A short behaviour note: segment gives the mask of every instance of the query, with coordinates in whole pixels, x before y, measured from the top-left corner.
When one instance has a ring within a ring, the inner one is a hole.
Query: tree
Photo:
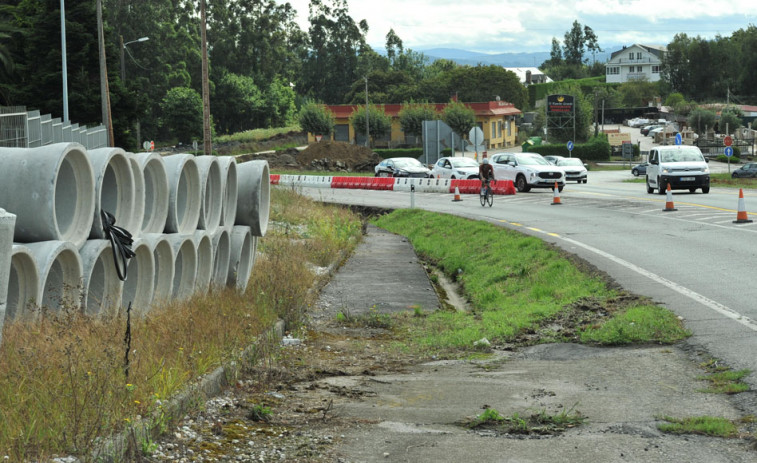
[[[652,101],[660,93],[656,83],[650,82],[645,79],[639,79],[623,83],[619,88],[619,92],[621,96],[621,103],[626,107],[636,107],[647,106],[648,102]]]
[[[312,102],[308,102],[301,108],[298,119],[301,128],[308,133],[316,135],[330,135],[333,131],[335,124],[334,114],[324,105]]]
[[[458,102],[452,102],[444,108],[441,119],[462,139],[466,139],[469,132],[476,124],[475,112],[470,108]]]
[[[195,139],[202,138],[203,128],[203,105],[200,93],[192,89],[184,87],[177,87],[168,91],[161,103],[162,117],[162,124],[165,129],[180,142],[187,143]]]
[[[399,119],[400,125],[404,133],[416,136],[421,139],[423,131],[422,126],[423,121],[432,120],[437,119],[438,115],[434,107],[429,104],[409,104],[405,103],[399,113]]]
[[[379,108],[375,105],[368,105],[368,129],[370,134],[369,138],[375,140],[383,137],[390,133],[392,121],[391,117],[385,114],[383,108]],[[364,105],[355,110],[350,117],[350,122],[354,130],[357,134],[365,136],[366,132],[366,109]]]
[[[574,20],[572,27],[569,31],[565,33],[564,40],[563,54],[566,64],[579,65],[583,63],[583,57],[585,42],[584,33],[579,22]]]
[[[403,43],[401,39],[396,34],[394,30],[390,29],[386,36],[386,49],[387,57],[389,61],[391,66],[395,66],[397,62],[398,57],[403,54]]]
[[[583,33],[584,40],[587,51],[592,53],[593,62],[597,61],[594,58],[596,53],[603,51],[598,43],[598,38],[594,32],[593,29],[585,25]]]
[[[214,105],[213,112],[217,130],[222,134],[228,134],[261,127],[262,121],[266,114],[262,92],[255,84],[252,77],[234,74],[223,69],[214,79],[216,83],[213,95],[214,100],[223,101],[223,104]]]
[[[678,92],[684,94],[690,94],[690,74],[688,65],[689,61],[689,47],[691,42],[687,35],[682,33],[675,35],[673,41],[667,46],[667,50],[662,59],[661,74],[661,78],[674,92]]]
[[[696,133],[704,134],[707,129],[713,129],[716,121],[716,116],[715,112],[699,107],[697,107],[690,112],[687,122],[689,127],[692,127]]]
[[[722,110],[719,123],[719,130],[727,135],[734,133],[744,124],[742,122],[743,112],[737,107],[732,106]]]

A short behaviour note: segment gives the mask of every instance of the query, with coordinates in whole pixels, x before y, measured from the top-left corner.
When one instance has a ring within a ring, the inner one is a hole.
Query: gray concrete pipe
[[[264,160],[259,160],[237,164],[238,197],[237,206],[236,224],[250,226],[252,235],[257,236],[265,236],[267,229],[270,204],[270,178],[268,162]]]
[[[151,307],[171,301],[172,296],[175,267],[174,269],[175,254],[172,245],[165,234],[146,234],[141,238],[150,248],[153,254],[154,270],[153,295]]]
[[[163,157],[169,182],[169,210],[166,224],[165,233],[192,234],[197,229],[202,201],[199,171],[192,155],[188,154],[177,154]]]
[[[195,293],[202,295],[207,294],[213,274],[213,248],[210,234],[205,230],[197,230],[193,236],[197,260],[197,272],[195,284]]]
[[[219,289],[226,286],[229,272],[230,252],[230,236],[229,231],[220,227],[212,237],[213,253],[213,274],[211,280],[211,285],[212,289]]]
[[[134,181],[134,199],[132,215],[133,225],[133,229],[128,229],[134,239],[138,238],[141,234],[144,221],[146,202],[145,181],[141,166],[134,153],[128,152],[126,154],[131,168]],[[167,202],[166,207],[167,210]]]
[[[92,166],[95,182],[95,207],[89,239],[107,239],[99,210],[103,209],[113,215],[115,219],[115,225],[124,229],[133,234],[136,227],[141,225],[136,224],[133,215],[135,199],[135,189],[134,178],[130,162],[123,150],[119,148],[101,148],[87,151]]]
[[[197,255],[193,239],[193,235],[175,234],[167,234],[166,237],[171,244],[174,251],[174,276],[172,290],[171,294],[173,299],[179,301],[184,301],[190,298],[194,293],[194,287],[196,282],[197,272]]]
[[[41,308],[56,312],[64,308],[75,309],[81,309],[81,286],[83,271],[82,262],[77,248],[74,243],[67,241],[42,241],[26,244],[35,260],[39,273],[39,290],[35,299]]]
[[[95,203],[95,184],[92,166],[83,146],[77,143],[59,143],[37,148],[0,148],[0,157],[3,167],[0,171],[0,206],[16,215],[14,242],[33,242],[54,240],[72,242],[77,247],[83,245],[90,233],[94,217]]]
[[[11,255],[11,261],[5,317],[6,321],[11,322],[21,319],[32,319],[36,312],[35,310],[40,287],[39,272],[35,259],[28,247],[18,244],[13,244]]]
[[[213,233],[219,227],[223,205],[223,188],[222,171],[219,162],[215,156],[198,156],[193,159],[197,165],[200,176],[201,192],[201,203],[199,219],[197,228]]]
[[[106,318],[116,316],[121,305],[122,282],[118,276],[115,265],[114,256],[109,240],[92,239],[86,242],[79,252],[83,267],[82,280],[83,284],[81,308],[84,314],[91,316],[101,316]]]
[[[163,233],[166,227],[166,223],[169,209],[169,183],[165,164],[163,158],[156,153],[134,153],[134,157],[139,164],[144,182],[145,195],[143,220],[141,226],[141,234],[159,233]]]
[[[238,225],[233,228],[231,235],[230,260],[227,279],[227,285],[231,287],[235,287],[240,293],[244,293],[248,284],[252,268],[253,249],[254,245],[250,228],[251,227]]]
[[[7,309],[7,299],[10,280],[13,240],[16,219],[15,215],[7,212],[0,207],[0,344],[2,341],[2,331]]]
[[[127,268],[126,279],[123,283],[122,290],[121,305],[122,313],[125,313],[131,302],[131,307],[132,313],[142,315],[147,313],[150,309],[152,304],[155,291],[155,260],[151,246],[145,239],[135,239],[132,246],[135,256],[128,261]],[[173,268],[172,261],[169,265]]]
[[[220,226],[230,232],[235,224],[238,196],[237,169],[235,158],[232,156],[219,156],[217,159],[221,167],[223,184],[223,203],[221,215]]]

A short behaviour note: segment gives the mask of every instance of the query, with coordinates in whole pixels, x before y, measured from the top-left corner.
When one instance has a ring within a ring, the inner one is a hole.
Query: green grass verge
[[[302,130],[297,124],[292,126],[276,128],[257,129],[226,135],[222,135],[215,138],[214,142],[220,143],[231,142],[256,142],[269,139],[275,136],[292,132],[298,132]]]

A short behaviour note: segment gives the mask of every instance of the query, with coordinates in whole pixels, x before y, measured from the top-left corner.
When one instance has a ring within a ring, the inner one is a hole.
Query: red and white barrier
[[[456,188],[463,194],[478,194],[481,188],[481,182],[477,179],[404,178],[352,176],[286,175],[270,174],[270,185],[295,186],[313,188],[385,190],[389,191],[411,191],[412,186],[416,192],[437,193],[453,193]],[[499,195],[515,195],[516,191],[512,181],[508,180],[498,180],[492,186],[493,193]]]

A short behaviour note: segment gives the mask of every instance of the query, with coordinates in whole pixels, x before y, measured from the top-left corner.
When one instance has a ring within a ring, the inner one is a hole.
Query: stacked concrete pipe
[[[197,272],[197,255],[195,245],[191,235],[173,234],[167,234],[166,237],[170,244],[174,252],[174,276],[171,296],[173,300],[184,301],[190,298],[194,293],[194,287],[196,282]]]
[[[229,156],[218,157],[219,166],[221,167],[221,175],[223,182],[223,203],[220,221],[220,226],[230,232],[235,222],[238,199],[237,166],[234,158]]]
[[[218,227],[220,223],[224,197],[223,196],[223,188],[222,171],[216,156],[200,156],[195,158],[200,176],[201,196],[201,203],[199,219],[197,228],[213,233]]]
[[[230,247],[230,257],[227,281],[228,286],[236,287],[241,293],[245,293],[251,272],[253,261],[253,251],[254,245],[250,227],[237,225],[233,227],[231,234]]]
[[[134,200],[132,214],[132,222],[127,230],[131,233],[132,237],[136,239],[141,235],[145,212],[146,202],[145,180],[142,168],[134,153],[127,152],[126,155],[130,164],[134,181]]]
[[[153,299],[153,304],[165,303],[171,300],[173,289],[173,284],[175,273],[174,260],[175,262],[175,253],[172,245],[165,234],[147,234],[142,237],[143,242],[148,245],[153,254],[154,272],[154,281],[153,286],[154,290]]]
[[[35,313],[35,306],[39,291],[39,271],[35,260],[28,247],[14,243],[12,247],[10,270],[5,318],[10,322],[20,319],[31,319]]]
[[[252,235],[261,237],[265,235],[268,225],[270,202],[270,180],[269,167],[267,161],[261,160],[259,161],[250,161],[237,165],[238,196],[236,220],[236,224],[250,227]]]
[[[144,182],[145,196],[143,218],[141,229],[141,234],[158,233],[163,233],[166,227],[166,223],[169,209],[169,202],[165,199],[169,197],[169,183],[165,164],[162,157],[155,153],[134,153],[134,159],[138,162]]]
[[[13,243],[13,234],[15,226],[16,216],[7,212],[0,208],[0,342],[2,339],[2,333],[7,307],[7,300],[9,281],[10,281],[12,249]]]
[[[133,212],[135,201],[135,183],[131,164],[124,151],[119,148],[101,148],[87,151],[93,170],[95,181],[95,207],[91,231],[89,235],[89,239],[107,239],[106,235],[103,229],[101,210],[111,213],[115,219],[115,225],[131,232],[136,228]]]
[[[64,241],[42,241],[26,244],[37,265],[39,273],[39,291],[35,299],[41,308],[54,312],[58,312],[63,308],[73,309],[81,308],[81,284],[83,273],[82,261],[77,248],[72,242]]]
[[[169,203],[168,216],[164,233],[178,233],[184,235],[194,233],[199,221],[202,197],[199,171],[193,156],[189,154],[178,154],[163,157],[169,181]]]
[[[122,283],[115,268],[113,251],[108,240],[89,240],[80,250],[83,272],[83,283],[81,308],[84,313],[91,316],[115,316],[121,301]]]
[[[121,309],[125,312],[131,303],[131,310],[136,314],[144,314],[148,312],[152,304],[155,291],[155,259],[153,250],[146,240],[142,239],[136,239],[132,245],[132,250],[135,254],[133,258],[129,259],[127,266],[127,277],[122,286],[121,305]],[[169,257],[168,265],[172,267],[172,259]]]
[[[197,271],[195,283],[195,293],[203,295],[208,292],[213,274],[213,258],[214,256],[211,235],[205,230],[197,230],[193,236],[197,261]]]

